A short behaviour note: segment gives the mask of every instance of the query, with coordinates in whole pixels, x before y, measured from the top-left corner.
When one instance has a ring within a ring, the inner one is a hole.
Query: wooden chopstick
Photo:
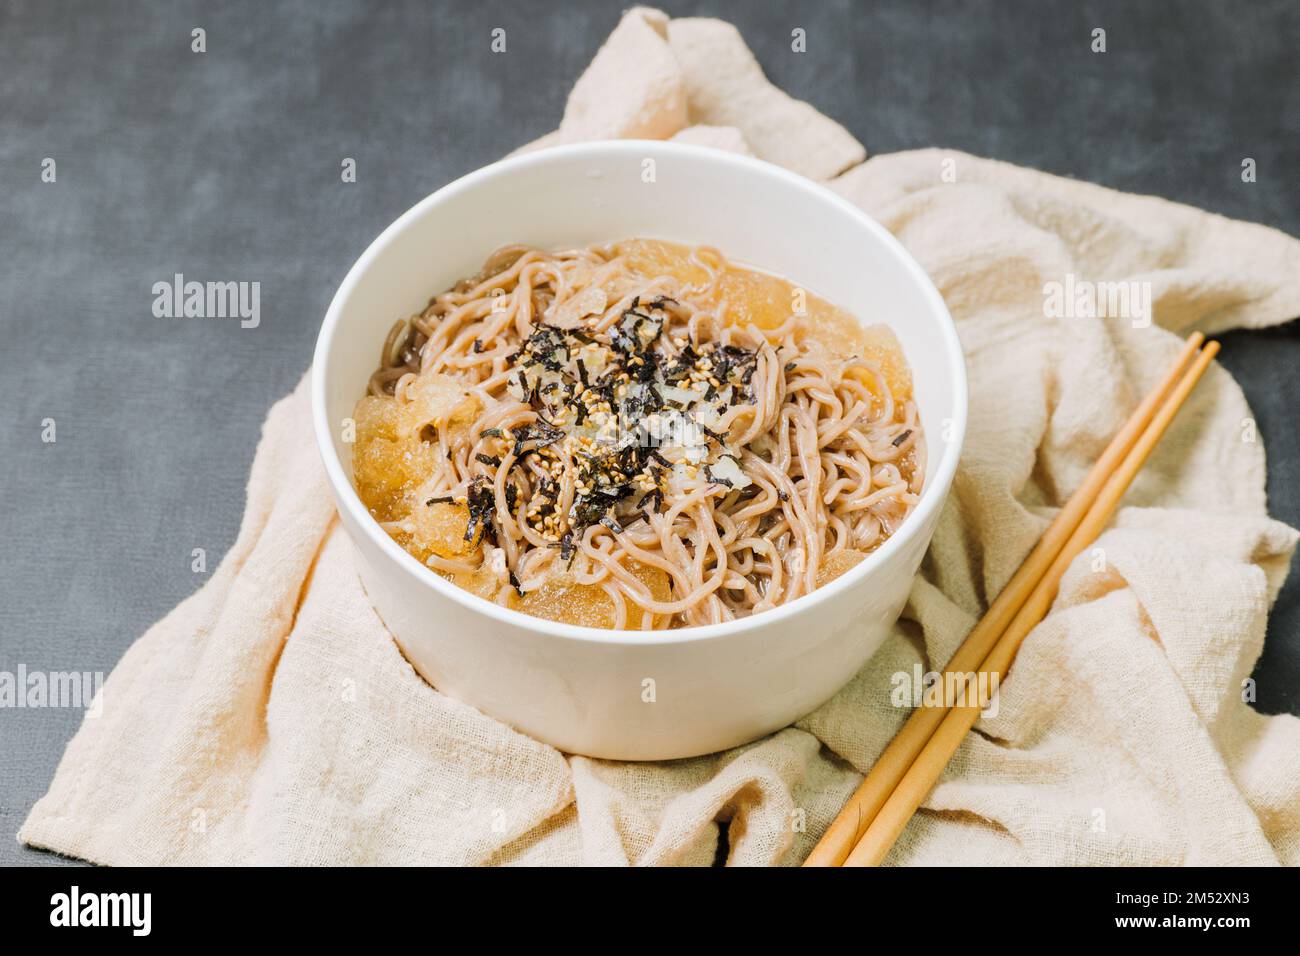
[[[1098,459],[1082,483],[1049,526],[1043,536],[948,663],[944,672],[969,673],[981,664],[1070,537],[1112,473],[1134,445],[1205,339],[1198,331],[1192,334],[1165,376],[1148,393]],[[844,806],[803,865],[808,866],[840,866],[946,715],[946,707],[918,707],[881,755],[849,801]]]
[[[1109,478],[1071,536],[979,668],[999,680],[1006,674],[1025,636],[1043,619],[1055,598],[1062,577],[1073,560],[1096,539],[1115,512],[1122,497],[1219,349],[1217,341],[1208,343],[1151,420],[1131,450]],[[850,866],[879,866],[941,775],[982,710],[977,704],[952,708],[872,820],[843,865]]]

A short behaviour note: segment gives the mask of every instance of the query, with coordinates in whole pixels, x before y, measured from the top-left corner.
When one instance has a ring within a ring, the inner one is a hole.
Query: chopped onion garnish
[[[688,406],[694,403],[701,397],[701,393],[688,389],[672,386],[662,383],[656,383],[655,388],[664,400],[674,402]]]
[[[736,459],[729,455],[723,455],[714,463],[708,466],[711,479],[735,489],[742,489],[751,484],[751,480],[746,476]]]

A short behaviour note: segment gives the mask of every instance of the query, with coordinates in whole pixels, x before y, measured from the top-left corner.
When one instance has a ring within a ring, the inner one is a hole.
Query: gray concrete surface
[[[205,547],[211,569],[235,538],[248,468],[265,411],[305,370],[321,316],[343,273],[376,233],[421,196],[555,126],[570,85],[617,20],[622,3],[242,2],[215,4],[7,0],[0,8],[0,483],[4,536],[0,557],[0,670],[109,671],[135,637],[206,579],[191,571],[191,549]],[[710,13],[737,23],[773,81],[843,122],[875,153],[937,144],[1164,197],[1300,234],[1300,82],[1294,61],[1300,6],[1286,0],[1245,4],[1019,0],[1007,3],[718,2],[662,4],[673,13]],[[1296,422],[1300,336],[1295,323],[1278,330],[1225,336],[1222,360],[1246,389],[1269,451],[1271,512],[1300,526],[1300,458]],[[15,829],[46,785],[82,714],[72,709],[0,710],[0,863],[61,862],[15,844]],[[261,325],[248,331],[229,321],[168,322],[151,316],[151,285],[179,271],[192,278],[261,281]],[[1294,573],[1272,619],[1258,678],[1260,710],[1300,712],[1300,581]],[[1087,49],[1092,28],[1107,29],[1109,53],[1097,57]],[[358,182],[340,183],[340,160],[357,158]],[[507,29],[507,54],[489,52],[494,27]],[[1239,180],[1243,156],[1257,159],[1258,182]],[[793,27],[807,30],[808,53],[789,50]],[[194,27],[207,30],[207,53],[190,52]],[[43,158],[57,160],[57,183],[41,182]],[[40,441],[46,418],[57,421],[57,443]]]

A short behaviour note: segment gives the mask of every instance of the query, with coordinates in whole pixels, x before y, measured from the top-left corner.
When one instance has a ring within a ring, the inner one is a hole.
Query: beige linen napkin
[[[271,411],[253,467],[241,534],[212,579],[130,648],[104,687],[103,716],[87,719],[19,835],[27,843],[103,863],[360,863],[710,864],[725,821],[731,864],[798,863],[907,714],[890,703],[891,675],[944,662],[1177,348],[1176,332],[1274,324],[1300,315],[1300,242],[1267,228],[952,152],[929,150],[871,158],[843,128],[773,88],[729,24],[630,10],[575,88],[559,130],[545,142],[624,136],[669,137],[749,152],[829,183],[894,231],[932,276],[954,313],[970,366],[972,404],[966,454],[932,547],[894,636],[847,688],[797,725],[730,753],[641,766],[565,756],[424,685],[387,636],[356,581],[354,551],[338,526],[314,446],[304,384]],[[1051,614],[1026,640],[993,718],[983,718],[889,859],[896,864],[1300,864],[1300,718],[1259,716],[1242,700],[1297,533],[1266,516],[1263,454],[1239,387],[1214,367],[1129,493],[1116,522],[1071,568]],[[1045,315],[1045,287],[1068,280],[1149,282],[1155,323]]]

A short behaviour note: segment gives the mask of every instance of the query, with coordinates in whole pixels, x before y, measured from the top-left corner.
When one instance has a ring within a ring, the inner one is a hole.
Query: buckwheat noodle
[[[831,569],[843,570],[894,533],[917,502],[924,475],[924,446],[916,406],[895,397],[876,362],[819,348],[810,321],[794,314],[774,329],[728,323],[716,284],[727,263],[714,248],[695,248],[689,259],[708,279],[694,286],[671,276],[648,277],[630,269],[619,243],[553,253],[516,246],[494,252],[479,274],[434,297],[422,314],[394,325],[368,387],[371,395],[407,404],[425,376],[447,376],[475,400],[473,421],[459,430],[431,427],[424,437],[437,445],[421,498],[465,506],[470,514],[465,554],[428,556],[429,567],[448,575],[492,570],[501,604],[553,577],[601,588],[612,603],[615,627],[625,627],[634,608],[639,628],[711,624],[762,612],[813,591]],[[669,440],[647,441],[648,423],[686,423],[687,439],[669,429]],[[637,567],[662,571],[668,588],[651,589]],[[395,537],[407,526],[400,519],[383,523]]]

